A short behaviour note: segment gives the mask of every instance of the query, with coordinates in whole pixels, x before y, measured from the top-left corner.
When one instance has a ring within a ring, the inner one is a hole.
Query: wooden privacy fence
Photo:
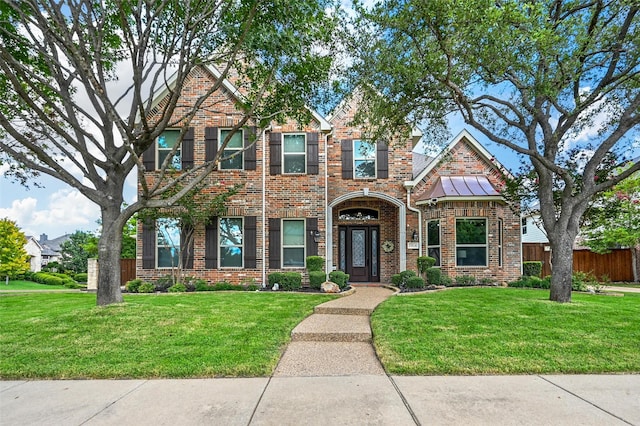
[[[632,261],[633,262],[631,249],[614,249],[609,253],[603,254],[599,254],[586,250],[574,250],[573,255],[573,271],[592,272],[598,279],[605,275],[613,282],[630,282],[634,281]],[[523,243],[522,251],[523,255],[523,261],[542,261],[543,265],[542,276],[551,275],[550,260],[551,251],[544,249],[550,245],[542,243]]]
[[[136,259],[121,259],[121,285],[125,285],[127,282],[136,278]]]

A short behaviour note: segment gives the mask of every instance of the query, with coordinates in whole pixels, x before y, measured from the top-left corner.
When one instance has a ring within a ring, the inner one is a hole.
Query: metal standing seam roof
[[[497,196],[501,195],[490,182],[486,176],[478,175],[465,175],[461,176],[440,176],[437,181],[433,184],[432,188],[416,201],[430,200],[434,198],[455,197],[476,197]]]

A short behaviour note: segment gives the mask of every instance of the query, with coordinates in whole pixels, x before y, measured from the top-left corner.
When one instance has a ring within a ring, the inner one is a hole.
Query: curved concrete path
[[[370,324],[370,315],[377,306],[393,294],[392,290],[380,287],[356,287],[354,294],[336,299],[317,306],[312,314],[295,327],[292,333],[292,339],[284,353],[274,373],[274,377],[335,376],[366,375],[385,375],[384,371],[378,359],[372,344],[372,334]]]

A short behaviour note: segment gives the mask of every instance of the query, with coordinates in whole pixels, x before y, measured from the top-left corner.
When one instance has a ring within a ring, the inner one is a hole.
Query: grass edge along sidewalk
[[[334,296],[277,293],[217,292],[201,294],[125,295],[125,303],[103,307],[95,306],[95,294],[13,294],[3,293],[0,298],[0,379],[64,379],[238,377],[269,376],[275,367],[294,327],[312,312],[314,306],[329,300]]]
[[[640,294],[627,293],[622,297],[573,293],[573,303],[559,304],[548,300],[548,290],[535,290],[492,288],[464,288],[433,293],[390,298],[371,315],[375,346],[382,363],[390,374],[409,375],[554,374],[640,373],[640,328],[637,323],[640,313]]]

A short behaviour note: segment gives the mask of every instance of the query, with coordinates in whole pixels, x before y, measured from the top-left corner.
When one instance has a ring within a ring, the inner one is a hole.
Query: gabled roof
[[[159,104],[161,100],[165,98],[169,91],[175,87],[177,76],[177,70],[169,78],[166,84],[154,92],[150,111]],[[243,100],[244,96],[235,85],[225,78],[222,82],[223,87],[237,100]],[[315,119],[319,122],[321,131],[329,131],[333,128],[328,121],[321,115],[318,112],[307,106],[307,108]],[[223,74],[214,65],[209,64],[204,66],[204,67],[214,78],[219,80]]]
[[[470,146],[488,162],[494,165],[499,170],[508,175],[511,175],[506,168],[491,155],[489,151],[485,148],[465,129],[452,139],[450,143],[442,150],[440,154],[427,164],[426,166],[419,174],[415,175],[413,180],[404,182],[404,187],[414,187],[443,160],[446,156],[463,138],[467,140]]]

